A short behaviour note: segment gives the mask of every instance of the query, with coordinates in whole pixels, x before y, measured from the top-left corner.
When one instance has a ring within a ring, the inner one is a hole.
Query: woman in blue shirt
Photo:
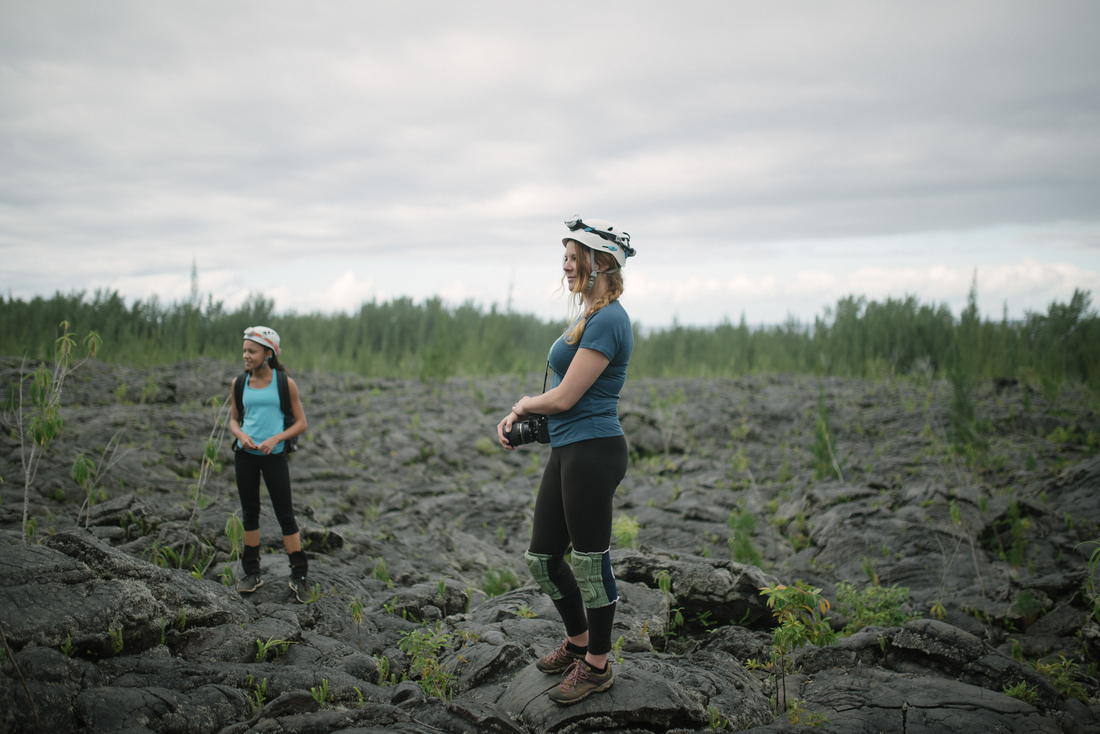
[[[245,532],[242,565],[243,574],[236,585],[239,592],[252,592],[263,583],[260,564],[260,500],[259,487],[262,476],[282,531],[284,546],[289,556],[291,575],[289,585],[300,602],[306,602],[308,562],[301,548],[300,535],[293,508],[285,442],[303,433],[307,426],[295,380],[287,378],[290,403],[296,421],[289,426],[285,425],[278,387],[277,371],[286,371],[279,361],[280,339],[273,329],[257,325],[244,331],[243,356],[246,376],[235,378],[230,394],[236,396],[236,380],[245,379],[242,394],[244,416],[240,415],[236,400],[232,398],[229,428],[239,447],[234,456],[236,479],[241,503],[243,528]]]
[[[617,591],[609,557],[614,494],[627,469],[628,448],[617,414],[617,404],[633,345],[630,319],[618,300],[623,291],[622,266],[634,252],[628,235],[604,220],[574,218],[566,223],[571,233],[564,238],[563,279],[581,313],[550,349],[549,366],[553,373],[552,387],[541,395],[522,397],[498,426],[498,440],[508,450],[515,448],[507,440],[513,424],[534,415],[548,415],[551,454],[536,499],[531,544],[524,557],[535,579],[553,601],[566,626],[566,640],[535,664],[544,673],[566,675],[560,685],[550,691],[550,699],[566,706],[612,686],[614,679],[608,659]],[[572,545],[571,562],[564,555]]]

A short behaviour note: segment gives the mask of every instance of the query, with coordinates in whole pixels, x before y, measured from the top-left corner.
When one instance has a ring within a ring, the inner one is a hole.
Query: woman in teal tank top
[[[245,535],[241,577],[237,583],[238,592],[251,593],[263,584],[260,560],[260,479],[265,484],[282,531],[283,541],[291,568],[289,586],[299,601],[305,603],[308,592],[308,562],[302,546],[293,508],[285,442],[305,432],[307,425],[295,380],[286,380],[294,422],[286,427],[280,401],[278,371],[286,371],[278,358],[281,350],[279,335],[271,328],[259,326],[244,331],[243,356],[246,375],[234,379],[231,389],[229,429],[236,439],[235,470]],[[241,395],[244,415],[240,414],[236,399],[237,380],[246,380]]]

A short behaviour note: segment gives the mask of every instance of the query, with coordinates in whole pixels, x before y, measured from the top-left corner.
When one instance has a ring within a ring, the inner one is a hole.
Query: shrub
[[[853,583],[841,581],[836,584],[837,604],[838,610],[850,620],[841,634],[848,636],[866,626],[900,626],[911,620],[921,616],[919,612],[908,612],[903,609],[909,603],[909,588],[895,585],[888,588],[876,585],[870,585],[862,591],[857,591]]]

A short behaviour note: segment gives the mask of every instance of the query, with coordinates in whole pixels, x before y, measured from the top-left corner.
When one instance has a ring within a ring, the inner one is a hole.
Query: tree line
[[[60,323],[66,320],[75,334],[95,330],[103,341],[102,360],[148,367],[202,356],[238,360],[241,333],[246,326],[265,324],[277,330],[287,346],[285,361],[292,370],[351,371],[367,376],[429,379],[543,371],[549,347],[567,324],[493,307],[485,310],[469,302],[453,308],[436,297],[417,304],[408,298],[364,303],[356,313],[324,314],[275,313],[274,302],[254,294],[233,311],[209,297],[164,305],[155,299],[127,304],[117,292],[96,291],[90,298],[83,291],[24,300],[0,297],[0,354],[39,360],[51,359]],[[778,326],[750,328],[743,317],[736,326],[727,320],[715,327],[674,326],[651,331],[637,329],[630,371],[633,376],[680,377],[726,377],[762,373],[795,373],[828,376],[880,377],[906,375],[958,379],[1022,379],[1054,390],[1064,380],[1080,381],[1100,392],[1100,322],[1088,292],[1076,290],[1068,302],[1052,302],[1046,312],[1028,312],[1024,319],[984,318],[977,309],[976,287],[971,289],[967,307],[956,317],[945,304],[922,303],[915,296],[877,301],[855,296],[844,297],[808,324],[792,319]]]

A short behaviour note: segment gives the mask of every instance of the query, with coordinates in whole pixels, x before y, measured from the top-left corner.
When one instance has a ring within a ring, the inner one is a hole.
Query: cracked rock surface
[[[1021,384],[979,386],[971,397],[987,446],[970,460],[950,444],[952,385],[914,377],[876,381],[782,376],[702,380],[628,380],[619,409],[633,456],[615,501],[615,517],[626,518],[612,554],[619,586],[612,689],[563,709],[544,695],[559,681],[533,665],[564,633],[551,603],[530,580],[522,556],[529,534],[534,494],[549,447],[532,445],[507,453],[494,444],[494,425],[516,396],[537,391],[542,375],[449,380],[436,384],[322,373],[296,374],[310,426],[291,462],[295,506],[310,562],[311,603],[294,600],[277,521],[266,503],[261,520],[263,587],[243,596],[222,581],[238,569],[224,528],[238,506],[228,442],[223,441],[208,481],[199,486],[204,448],[237,366],[211,359],[144,370],[92,362],[70,377],[63,399],[64,424],[26,493],[14,419],[4,415],[0,447],[0,623],[6,645],[0,664],[0,732],[206,732],[438,733],[797,731],[935,733],[1100,731],[1100,630],[1086,583],[1088,559],[1100,534],[1100,423],[1096,397],[1065,384],[1055,397]],[[800,581],[822,589],[837,642],[795,649],[784,677],[772,661],[774,620],[759,587]],[[857,611],[840,603],[841,581],[865,588],[907,588],[902,618],[874,618],[858,631],[847,627]],[[101,469],[90,509],[69,468],[81,452]],[[827,407],[834,469],[823,473],[814,435],[822,406]],[[20,362],[0,357],[0,390],[18,390]],[[23,534],[24,500],[34,534]],[[788,710],[775,713],[784,691]]]

